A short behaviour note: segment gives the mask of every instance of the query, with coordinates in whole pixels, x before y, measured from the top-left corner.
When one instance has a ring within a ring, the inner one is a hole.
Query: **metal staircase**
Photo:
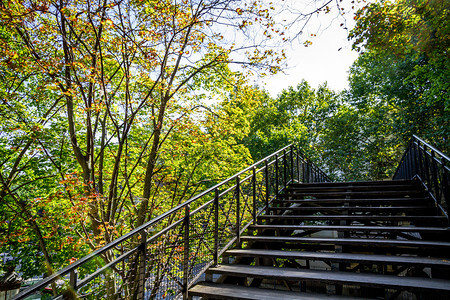
[[[269,207],[270,214],[259,216],[257,224],[250,226],[247,235],[240,237],[244,246],[225,251],[223,263],[208,269],[209,280],[198,284],[189,290],[189,295],[212,299],[297,299],[343,297],[383,298],[420,297],[427,299],[431,297],[446,299],[450,296],[450,249],[448,219],[441,215],[434,202],[418,180],[394,180],[396,181],[292,184]]]

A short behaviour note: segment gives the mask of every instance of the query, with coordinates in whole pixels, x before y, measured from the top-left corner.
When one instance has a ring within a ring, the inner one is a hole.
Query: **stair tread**
[[[405,226],[369,226],[357,225],[353,226],[335,225],[253,225],[249,227],[256,230],[259,229],[271,229],[294,230],[321,230],[362,231],[388,231],[411,232],[450,232],[450,228],[446,227],[427,227]]]
[[[379,191],[334,191],[326,192],[322,191],[316,192],[313,191],[309,192],[289,193],[285,193],[279,194],[279,197],[285,198],[286,197],[312,196],[328,196],[332,195],[341,196],[362,196],[381,195],[385,196],[392,195],[405,195],[418,194],[422,194],[425,192],[422,190],[412,190],[404,191],[406,190],[394,191],[383,191],[377,190]]]
[[[357,299],[353,297],[335,296],[298,292],[266,289],[253,287],[249,287],[227,284],[221,284],[205,282],[201,282],[192,287],[189,291],[189,295],[196,296],[207,296],[214,297],[214,299],[232,299],[261,300],[278,300],[282,299],[303,300],[327,299],[334,300],[344,300]]]
[[[323,199],[325,198],[319,199],[281,199],[273,201],[276,203],[328,203],[326,202],[333,203],[338,202],[338,203],[342,202],[357,203],[364,203],[393,202],[417,202],[421,201],[426,202],[431,199],[425,197],[415,198],[406,198],[368,198],[367,199],[363,198],[358,199],[354,198],[347,199],[341,198],[335,199]]]
[[[404,185],[392,184],[390,185],[359,185],[325,186],[316,186],[318,187],[310,186],[303,186],[305,187],[299,186],[289,187],[285,190],[292,191],[293,191],[316,190],[318,191],[323,190],[372,190],[374,189],[379,190],[383,188],[390,189],[419,189],[422,187],[418,185]]]
[[[374,212],[393,211],[421,210],[432,209],[434,207],[420,206],[396,206],[382,207],[352,206],[345,207],[343,206],[331,206],[309,207],[304,207],[298,206],[296,207],[271,207],[268,209],[275,210],[297,210],[312,211],[335,210],[359,211],[370,211]]]
[[[262,216],[258,216],[259,219],[288,219],[311,220],[367,220],[390,221],[400,221],[423,220],[428,220],[426,221],[435,220],[448,220],[443,216],[390,216],[368,215],[264,215]]]
[[[303,237],[281,236],[242,236],[240,240],[249,241],[291,242],[328,244],[351,245],[369,245],[392,246],[415,247],[450,247],[450,242],[435,241],[421,240],[404,240],[382,239],[356,238],[319,238]]]
[[[437,290],[450,291],[450,280],[409,277],[402,277],[390,275],[386,275],[362,273],[340,272],[317,270],[272,267],[262,266],[230,265],[218,265],[220,266],[210,268],[207,272],[214,273],[225,274],[233,276],[244,276],[262,278],[294,280],[302,280],[319,281],[329,283],[355,284],[369,286],[376,286],[396,288],[419,289]]]
[[[385,181],[362,181],[334,182],[324,182],[302,183],[291,183],[290,186],[298,186],[302,187],[313,186],[347,186],[352,185],[350,186],[367,185],[403,185],[407,186],[416,185],[418,181],[412,180],[387,180]]]
[[[225,252],[225,255],[238,256],[244,256],[253,257],[257,256],[262,257],[272,257],[283,258],[298,259],[321,260],[327,260],[341,262],[375,263],[392,264],[410,264],[426,266],[431,266],[450,267],[450,262],[448,259],[413,256],[384,255],[374,254],[334,253],[336,252],[319,252],[297,251],[274,250],[258,249],[232,249]]]

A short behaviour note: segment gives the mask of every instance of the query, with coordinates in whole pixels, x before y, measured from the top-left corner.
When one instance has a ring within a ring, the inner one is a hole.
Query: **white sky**
[[[336,13],[324,14],[323,13],[311,19],[307,28],[300,37],[300,40],[293,43],[286,48],[288,68],[283,72],[273,76],[269,76],[255,80],[255,83],[263,87],[275,98],[282,90],[291,86],[295,86],[304,79],[314,88],[326,82],[331,89],[338,91],[348,88],[348,72],[351,65],[358,58],[358,53],[351,50],[351,43],[347,39],[348,31],[342,28],[346,27],[350,30],[354,25],[353,14],[350,6],[345,8],[345,26],[340,26],[344,21],[343,17],[336,19]],[[308,39],[312,41],[312,45],[305,47],[302,42]],[[311,33],[316,33],[317,37],[310,37]],[[345,5],[351,5],[349,1],[344,1]]]

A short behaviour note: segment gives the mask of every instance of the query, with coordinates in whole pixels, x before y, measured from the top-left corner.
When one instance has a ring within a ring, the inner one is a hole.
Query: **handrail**
[[[432,197],[436,201],[436,205],[443,210],[444,215],[447,215],[447,212],[450,205],[450,167],[450,158],[415,135],[413,135],[405,151],[393,177],[393,179],[418,179],[423,183]]]
[[[266,209],[270,199],[276,196],[276,192],[280,193],[289,183],[294,182],[331,181],[323,171],[308,160],[304,156],[295,146],[291,144],[275,152],[237,173],[144,224],[47,277],[16,295],[13,299],[22,299],[42,289],[58,279],[62,279],[65,275],[70,274],[70,289],[75,293],[79,289],[109,270],[113,270],[114,276],[103,281],[111,280],[115,281],[120,272],[122,287],[128,280],[130,285],[138,279],[139,283],[133,294],[142,299],[148,293],[149,286],[153,286],[150,298],[158,298],[158,294],[164,289],[155,285],[168,278],[160,277],[151,282],[150,278],[157,278],[148,268],[154,267],[153,262],[156,258],[149,254],[158,247],[160,243],[166,243],[161,259],[167,259],[174,255],[178,257],[179,251],[183,251],[184,261],[176,261],[182,265],[183,274],[170,275],[174,281],[180,281],[178,277],[183,277],[183,288],[181,289],[171,282],[172,286],[169,290],[173,288],[177,290],[176,294],[186,293],[192,271],[198,261],[193,261],[188,250],[181,249],[181,243],[186,249],[192,248],[190,235],[194,233],[191,220],[209,209],[215,213],[214,246],[214,257],[205,252],[201,255],[209,256],[217,264],[218,254],[223,252],[224,248],[220,249],[219,230],[223,229],[223,235],[230,230],[234,231],[234,237],[225,237],[223,243],[229,245],[234,238],[239,243],[240,231],[245,229],[260,214]],[[106,262],[91,273],[84,271],[84,278],[79,280],[76,271],[84,267],[89,262],[105,253],[113,253],[114,260]],[[201,206],[191,212],[190,206],[205,197],[211,197],[214,201],[208,200],[200,202]],[[162,226],[158,232],[148,239],[146,229]],[[200,239],[194,241],[203,244],[207,243],[205,236],[211,233],[205,231]],[[230,206],[228,213],[224,210],[219,214],[221,207]],[[124,293],[121,291],[105,291],[111,294]],[[119,245],[127,251],[118,252]],[[116,267],[120,264],[125,265],[119,271]],[[170,231],[174,231],[170,237],[166,237]],[[136,238],[141,237],[140,242],[136,244]],[[172,271],[166,265],[164,271]],[[126,277],[133,273],[135,277],[130,278]],[[246,175],[241,181],[240,175]],[[169,240],[175,236],[178,240]]]

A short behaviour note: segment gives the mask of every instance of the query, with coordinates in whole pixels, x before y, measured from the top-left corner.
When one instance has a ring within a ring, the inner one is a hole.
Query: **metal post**
[[[287,165],[286,152],[287,151],[283,150],[283,188],[286,188],[287,184]]]
[[[291,176],[290,181],[292,183],[294,183],[294,167],[293,150],[293,146],[291,146],[290,149],[290,178]]]
[[[277,201],[278,199],[278,186],[279,180],[278,176],[279,174],[278,169],[279,171],[278,162],[278,155],[275,155],[275,196]]]
[[[240,181],[239,176],[237,176],[236,181],[236,247],[239,248],[240,248],[241,245],[240,240]]]
[[[448,171],[447,171],[445,162],[444,158],[441,158],[441,163],[443,171],[442,176],[442,192],[443,198],[446,204],[447,208],[450,207],[450,194],[449,190],[450,188],[449,184]]]
[[[70,286],[72,287],[74,291],[77,289],[78,273],[78,271],[76,270],[74,270],[70,272],[70,276],[69,281]]]
[[[296,156],[296,160],[297,174],[297,178],[299,183],[301,183],[302,182],[300,176],[300,167],[299,154],[297,149]]]
[[[434,194],[436,198],[437,201],[440,201],[439,189],[438,178],[437,179],[438,175],[436,164],[435,151],[433,150],[431,150],[431,160],[432,176],[434,188]],[[439,202],[438,204],[440,204]]]
[[[423,146],[424,150],[423,149],[424,155],[424,161],[425,171],[426,179],[421,178],[424,180],[426,180],[426,184],[430,191],[431,193],[431,188],[430,173],[428,160],[428,156],[426,148],[426,147],[425,143]]]
[[[414,173],[415,174],[419,174],[419,169],[418,156],[418,152],[416,143],[413,141],[412,145],[413,147],[414,167],[413,165]]]
[[[215,191],[214,202],[214,222],[215,220],[214,229],[214,266],[218,266],[218,254],[219,242],[218,238],[219,222],[218,217],[219,219],[219,191],[216,187]]]
[[[419,163],[419,173],[418,173],[422,179],[423,180],[425,180],[424,176],[425,172],[423,156],[423,151],[420,146],[420,141],[418,141],[418,145],[419,157],[418,155]]]
[[[253,212],[252,210],[253,218],[253,224],[256,225],[256,215],[257,207],[256,190],[256,171],[255,167],[253,167],[252,172],[252,176],[253,184],[252,188],[253,200]]]
[[[412,146],[410,143],[409,148],[407,153],[408,163],[408,178],[410,178],[411,179],[414,175],[412,171],[412,147],[410,146]]]
[[[266,193],[265,202],[265,206],[266,214],[269,214],[269,208],[270,186],[269,170],[268,169],[269,167],[268,162],[269,161],[265,160],[265,185]]]
[[[190,237],[189,233],[190,229],[190,206],[186,204],[185,208],[184,227],[185,225],[184,234],[184,251],[183,272],[183,299],[188,299],[188,292],[189,262],[189,258],[190,250],[189,241]]]
[[[146,240],[147,242],[147,232],[144,230],[141,234],[140,256],[139,265],[139,284],[138,291],[139,299],[144,299],[145,291],[145,283],[146,277],[145,279],[146,267],[147,246]]]

